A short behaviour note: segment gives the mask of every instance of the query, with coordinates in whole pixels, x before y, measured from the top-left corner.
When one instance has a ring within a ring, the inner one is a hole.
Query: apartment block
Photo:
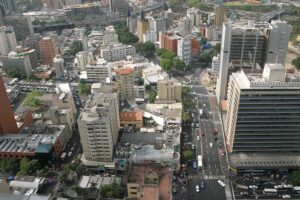
[[[118,90],[120,94],[120,98],[122,101],[127,100],[133,100],[135,99],[134,90],[134,69],[132,68],[122,68],[124,69],[120,69],[116,70],[116,76],[117,74],[116,80],[117,78],[117,84]]]
[[[158,101],[164,103],[162,102],[168,103],[181,102],[182,99],[181,94],[181,83],[174,79],[166,79],[164,80],[159,80],[157,85],[158,89]]]
[[[32,67],[30,61],[30,59],[28,55],[21,55],[15,52],[10,52],[7,56],[3,56],[2,58],[3,68],[6,73],[8,73],[12,70],[17,70],[24,74],[28,77],[32,74]]]
[[[62,55],[56,55],[56,58],[55,56],[53,60],[56,76],[56,78],[59,80],[63,80],[64,78],[64,59],[60,56]]]
[[[165,49],[166,50],[173,52],[177,54],[177,43],[180,38],[180,37],[172,33],[166,33],[160,36],[162,37],[160,39],[161,43],[161,48]]]
[[[214,24],[219,27],[223,25],[221,24],[223,24],[226,12],[226,9],[224,5],[216,4],[214,7],[214,11],[215,17]]]
[[[111,78],[112,76],[112,74],[111,65],[108,64],[106,60],[98,58],[96,61],[93,61],[91,62],[87,65],[86,66],[87,79],[92,82],[102,83],[106,81],[107,78]]]
[[[149,20],[147,19],[145,19],[144,14],[145,13],[141,12],[141,16],[137,19],[137,35],[139,39],[139,42],[142,42],[143,40],[143,34],[147,32],[146,31],[150,29],[150,27]]]
[[[109,162],[113,160],[114,149],[116,145],[118,137],[118,132],[120,127],[119,112],[119,99],[117,93],[106,94],[100,93],[91,96],[86,105],[86,106],[81,113],[78,119],[78,124],[82,147],[83,149],[83,153],[86,159],[87,160],[99,162]]]
[[[93,62],[93,53],[89,51],[80,51],[82,52],[78,52],[76,55],[77,65],[80,70],[85,70],[86,65],[90,63],[92,60]]]
[[[286,73],[286,69],[280,64],[271,64],[267,63],[264,68],[263,73],[251,73],[247,74],[243,71],[232,73],[229,83],[228,92],[228,110],[225,125],[226,141],[229,153],[238,153],[242,152],[246,153],[291,152],[300,152],[300,146],[300,79],[299,75]]]
[[[190,65],[189,64],[191,60],[192,48],[192,43],[190,39],[186,37],[183,37],[177,41],[178,45],[177,46],[177,54],[178,58],[182,60],[186,65]]]
[[[39,49],[41,60],[41,64],[46,65],[53,65],[53,59],[56,55],[55,44],[53,40],[49,37],[45,37],[38,42]]]
[[[136,51],[134,47],[130,45],[126,45],[118,43],[119,44],[112,44],[107,47],[108,48],[101,49],[101,57],[105,59],[106,61],[111,62],[126,59],[128,55],[132,55],[136,53]]]
[[[107,28],[106,26],[103,36],[103,40],[102,44],[105,46],[110,44],[119,43],[118,36],[113,26],[108,26]]]

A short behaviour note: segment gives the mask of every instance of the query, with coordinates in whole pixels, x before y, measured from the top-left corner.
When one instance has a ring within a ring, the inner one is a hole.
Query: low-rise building
[[[123,68],[116,70],[117,80],[117,84],[118,90],[120,94],[120,98],[122,101],[127,100],[133,100],[135,99],[134,92],[134,69],[130,68]]]
[[[118,43],[119,44],[111,44],[107,47],[100,50],[101,52],[101,57],[110,62],[126,59],[127,56],[132,55],[136,53],[136,51],[134,47],[130,45],[126,45]]]
[[[94,2],[95,3],[91,3],[77,4],[68,6],[63,9],[65,13],[67,16],[71,16],[73,17],[81,14],[88,15],[97,15],[102,13],[100,3]]]
[[[11,52],[7,55],[9,56],[3,56],[2,58],[3,68],[6,73],[10,73],[10,71],[15,70],[17,70],[24,74],[28,77],[32,74],[32,68],[29,57],[28,55],[21,55],[15,52]]]
[[[106,26],[103,36],[102,45],[106,46],[107,45],[112,44],[119,43],[118,36],[113,26],[108,26],[107,28]]]
[[[175,79],[166,79],[164,80],[159,80],[157,85],[158,89],[158,97],[157,101],[163,103],[168,103],[181,102],[182,97],[181,96],[181,83]]]
[[[13,103],[19,95],[20,93],[20,88],[18,84],[17,78],[13,78],[15,79],[4,79],[5,83],[5,86],[8,97],[11,103]]]
[[[99,58],[95,61],[90,62],[86,67],[87,79],[92,82],[96,82],[101,83],[105,82],[107,78],[111,79],[112,75],[112,72],[111,65],[108,64],[107,61],[101,58]]]
[[[21,93],[27,92],[38,91],[44,93],[55,93],[56,85],[55,83],[49,81],[45,82],[46,81],[41,81],[35,82],[27,81],[21,80],[23,81],[19,81],[19,85]]]
[[[121,112],[120,115],[120,125],[124,128],[130,128],[128,127],[137,128],[141,128],[143,125],[143,113],[139,111],[134,111],[130,112]]]
[[[144,84],[146,85],[150,85],[156,87],[159,80],[162,80],[168,77],[168,74],[162,70],[160,66],[152,63],[146,67],[146,68],[142,70],[142,77],[144,80]]]

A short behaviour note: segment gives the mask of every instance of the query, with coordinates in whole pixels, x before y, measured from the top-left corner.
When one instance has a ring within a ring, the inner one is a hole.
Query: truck
[[[202,157],[201,155],[198,155],[197,159],[198,161],[198,169],[201,170],[203,166]]]

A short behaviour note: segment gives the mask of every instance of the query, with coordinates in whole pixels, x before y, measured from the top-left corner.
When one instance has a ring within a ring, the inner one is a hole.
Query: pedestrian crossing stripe
[[[188,175],[188,177],[186,177],[190,180],[191,179],[198,179],[198,178],[206,180],[212,180],[225,179],[225,176],[223,175],[200,175],[200,177],[199,177],[196,175]]]

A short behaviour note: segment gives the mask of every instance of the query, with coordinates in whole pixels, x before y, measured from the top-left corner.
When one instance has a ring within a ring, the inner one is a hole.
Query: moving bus
[[[202,169],[203,165],[202,160],[202,156],[200,155],[198,155],[198,168],[199,170]]]
[[[278,193],[277,189],[271,188],[266,188],[263,190],[263,194],[266,195],[277,195]]]

